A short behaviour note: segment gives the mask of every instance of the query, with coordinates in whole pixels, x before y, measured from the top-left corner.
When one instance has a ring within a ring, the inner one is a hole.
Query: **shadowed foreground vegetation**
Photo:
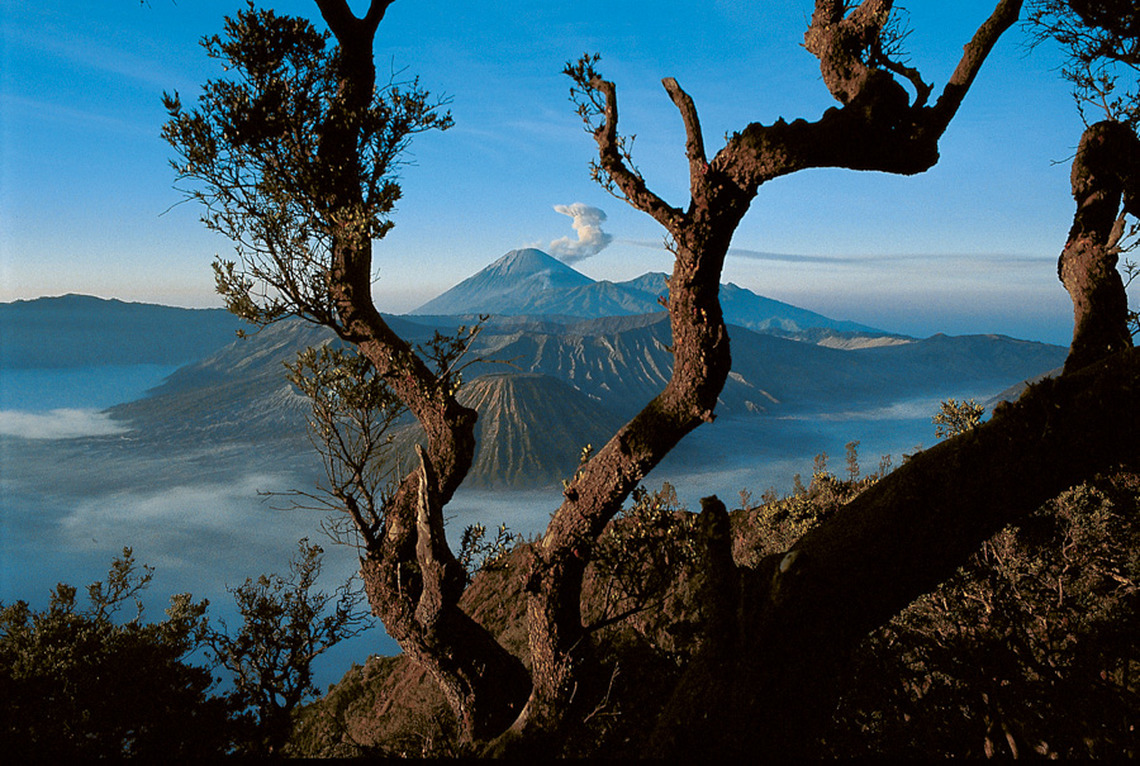
[[[461,742],[455,718],[432,677],[406,656],[374,657],[350,670],[324,697],[302,708],[299,702],[317,693],[308,670],[311,658],[360,627],[359,593],[313,591],[321,550],[303,540],[288,577],[262,575],[233,590],[246,622],[238,631],[210,628],[206,603],[175,595],[162,622],[144,623],[140,596],[152,574],[126,550],[106,579],[87,588],[89,606],[81,609],[72,586],[58,585],[46,610],[35,613],[24,602],[0,606],[0,740],[8,753],[38,756],[205,756],[226,753],[274,753],[298,756],[458,756],[472,754]],[[1027,518],[996,533],[954,576],[865,639],[849,662],[831,721],[805,750],[816,755],[1117,757],[1137,755],[1140,576],[1140,474],[1122,468],[1065,491]],[[717,612],[701,550],[717,517],[714,509],[698,515],[681,507],[670,484],[653,493],[640,489],[590,553],[582,610],[597,644],[579,693],[589,704],[561,756],[641,756],[663,709],[685,674],[698,671],[704,643],[717,640]],[[750,570],[794,571],[788,547],[891,471],[890,457],[865,475],[854,441],[837,476],[820,455],[806,484],[797,474],[790,496],[767,490],[757,503],[746,491],[719,532],[730,536],[733,564]],[[468,540],[465,560],[477,570],[461,605],[514,655],[529,664],[524,591],[533,542],[521,542],[501,530],[496,540]],[[980,407],[950,401],[934,419],[942,436],[953,436],[978,425]],[[223,690],[214,674],[225,669],[235,681]]]
[[[154,569],[137,563],[130,548],[112,562],[107,579],[87,587],[87,607],[80,606],[75,587],[61,583],[53,590],[46,610],[33,611],[26,601],[0,605],[0,750],[14,762],[128,757],[198,759],[227,754],[266,755],[278,753],[291,732],[293,714],[300,703],[318,693],[312,682],[311,661],[331,646],[364,630],[369,617],[356,608],[362,597],[349,583],[330,594],[315,589],[324,551],[303,539],[286,575],[263,575],[230,589],[243,622],[231,629],[221,619],[210,625],[207,600],[195,602],[189,594],[172,595],[164,621],[145,622],[141,593],[149,586]],[[225,687],[219,671],[229,677]]]
[[[1135,756],[1139,740],[1133,723],[1140,718],[1138,602],[1140,475],[1124,470],[1103,475],[1061,494],[1021,523],[999,531],[946,583],[914,603],[862,643],[849,664],[838,705],[824,734],[807,749],[819,757],[872,755],[970,757],[996,756],[1101,757]],[[634,505],[608,527],[588,569],[582,607],[599,643],[581,696],[601,702],[583,714],[564,756],[639,757],[666,702],[698,653],[710,619],[706,579],[697,564],[704,516],[679,508],[671,486],[639,494]],[[287,752],[305,756],[463,755],[446,702],[425,670],[402,657],[373,659],[353,667],[328,695],[300,711]],[[771,490],[756,504],[746,492],[729,519],[734,563],[758,569],[891,470],[889,458],[871,475],[862,475],[854,442],[850,445],[842,478],[828,470],[826,455],[817,459],[810,482],[796,481],[796,492],[780,499]],[[463,597],[463,607],[525,663],[529,661],[524,627],[526,563],[532,544],[524,544],[484,567]],[[965,403],[940,422],[949,434],[976,421]]]

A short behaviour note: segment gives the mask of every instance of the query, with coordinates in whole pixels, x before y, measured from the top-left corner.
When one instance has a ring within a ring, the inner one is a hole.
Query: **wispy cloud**
[[[139,124],[113,115],[91,111],[36,98],[28,98],[4,92],[3,97],[11,114],[17,115],[26,120],[47,123],[55,123],[88,129],[97,128],[108,131],[126,134],[151,137],[154,133],[153,126]]]
[[[731,257],[788,263],[821,264],[851,268],[870,268],[881,267],[894,269],[901,268],[944,270],[948,268],[966,268],[977,271],[1032,269],[1037,270],[1052,261],[1052,257],[1042,257],[1005,253],[918,253],[896,254],[854,254],[838,256],[770,253],[736,248],[731,248],[727,254]]]
[[[854,267],[893,264],[908,264],[925,267],[933,265],[970,264],[981,267],[1020,268],[1039,269],[1042,264],[1053,260],[1052,256],[1033,256],[1009,253],[929,253],[828,255],[783,253],[732,247],[726,254],[730,257],[750,260],[786,263],[822,264]],[[622,240],[623,244],[658,250],[666,250],[662,241]]]
[[[570,205],[555,205],[554,210],[573,219],[573,227],[577,233],[577,239],[565,237],[552,241],[548,247],[548,252],[568,264],[572,264],[597,254],[613,241],[613,236],[603,231],[601,225],[606,219],[606,214],[598,208],[577,202]]]
[[[46,412],[29,412],[13,410],[0,410],[0,436],[18,437],[28,439],[62,439],[83,437],[112,435],[128,431],[125,427],[111,419],[105,412],[87,409],[57,409]]]
[[[843,263],[849,261],[849,258],[839,256],[809,255],[769,252],[738,248],[729,248],[728,256],[757,260],[794,263]],[[623,244],[627,244],[648,249],[661,250],[667,249],[663,241],[631,240],[622,240]]]
[[[841,263],[850,260],[846,258],[833,256],[778,253],[737,248],[730,248],[727,256],[745,258],[757,260],[798,263],[826,263],[830,264]]]
[[[130,49],[106,44],[69,29],[66,34],[60,34],[58,27],[42,29],[6,29],[9,43],[15,48],[21,48],[40,56],[48,56],[69,62],[82,70],[102,72],[117,77],[129,79],[145,85],[169,88],[171,83],[179,81],[181,74],[169,68],[155,50],[151,56],[141,55]]]
[[[96,498],[78,503],[63,525],[88,529],[97,524],[139,526],[155,525],[170,528],[236,530],[235,508],[247,506],[257,509],[270,510],[259,493],[287,486],[290,479],[274,474],[252,473],[224,482],[199,482],[116,493],[112,509],[105,499]]]
[[[296,480],[280,475],[252,473],[236,476],[226,482],[208,481],[133,489],[77,500],[59,520],[60,537],[68,547],[80,549],[116,548],[128,544],[148,551],[148,563],[167,569],[199,567],[204,560],[221,569],[249,571],[251,558],[259,558],[261,552],[288,544],[311,531],[317,525],[313,513],[280,511],[259,492],[280,490]]]

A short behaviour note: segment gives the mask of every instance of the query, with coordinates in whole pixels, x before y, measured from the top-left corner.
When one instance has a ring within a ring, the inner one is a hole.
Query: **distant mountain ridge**
[[[486,326],[471,350],[472,357],[510,362],[510,366],[482,361],[467,368],[459,401],[478,410],[476,457],[465,486],[519,488],[549,485],[570,475],[585,444],[597,446],[658,393],[672,373],[671,330],[666,314],[596,319],[570,324],[520,322]],[[794,417],[804,413],[875,406],[905,397],[934,395],[963,385],[984,384],[996,392],[1015,382],[1057,367],[1065,359],[1065,348],[996,336],[938,336],[910,343],[844,351],[730,326],[733,365],[716,410],[723,418]],[[197,444],[272,443],[306,449],[304,427],[309,404],[284,378],[283,364],[305,347],[337,342],[330,331],[295,320],[281,322],[178,371],[148,397],[114,408],[111,415],[158,449],[187,451]],[[440,325],[416,322],[410,317],[388,317],[413,344],[428,340]],[[397,448],[406,451],[419,436],[418,426],[410,423],[396,432]]]
[[[134,445],[150,454],[240,454],[251,446],[286,463],[313,465],[305,429],[309,403],[287,382],[283,365],[305,347],[338,342],[331,331],[300,320],[280,321],[241,340],[231,341],[240,323],[222,310],[191,310],[71,296],[0,306],[5,356],[13,337],[24,344],[24,361],[43,351],[43,359],[94,364],[135,364],[168,357],[176,365],[189,354],[199,354],[145,397],[108,411],[127,430],[106,440],[108,445]],[[479,361],[466,368],[459,400],[479,411],[476,459],[466,484],[473,487],[548,486],[572,474],[584,445],[598,446],[663,388],[672,372],[671,329],[667,314],[661,311],[583,318],[565,314],[497,316],[484,326],[469,354]],[[909,397],[945,396],[966,386],[997,391],[1061,365],[1067,349],[994,335],[882,340],[820,327],[798,332],[795,341],[770,328],[759,332],[730,322],[733,367],[717,404],[718,423],[770,421],[880,406]],[[598,305],[606,295],[624,300],[664,285],[664,275],[649,274],[632,281],[636,289],[613,283],[595,283],[538,252],[507,261],[484,285],[486,296],[498,288],[507,301],[520,283],[552,302],[588,293]],[[384,316],[394,330],[414,346],[469,320],[462,316]],[[758,310],[749,305],[767,300],[729,285],[721,291],[730,307],[735,299],[755,318]],[[394,433],[398,446],[409,448],[420,432],[410,419]],[[749,448],[728,436],[722,451],[738,452]],[[703,457],[688,456],[686,468],[700,467]]]
[[[666,273],[649,273],[625,282],[595,281],[540,250],[529,248],[510,251],[489,266],[411,312],[412,316],[455,316],[485,314],[513,316],[526,315],[588,319],[612,316],[664,313],[668,290]],[[817,313],[759,295],[732,283],[721,285],[720,296],[726,322],[753,330],[795,332],[818,328],[844,332],[889,334],[854,322],[835,320]]]
[[[11,369],[150,364],[181,365],[203,358],[233,341],[238,330],[249,326],[224,309],[189,309],[101,298],[85,295],[68,295],[0,303],[0,367]]]

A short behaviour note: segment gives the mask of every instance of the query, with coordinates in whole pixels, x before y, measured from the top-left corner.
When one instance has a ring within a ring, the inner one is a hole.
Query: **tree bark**
[[[338,332],[358,349],[417,418],[427,434],[428,448],[420,454],[420,466],[405,477],[384,509],[383,530],[364,530],[370,542],[360,568],[371,607],[403,650],[426,667],[438,681],[456,715],[463,741],[487,737],[504,729],[514,719],[531,686],[525,667],[456,605],[464,587],[464,575],[442,536],[442,510],[469,471],[473,457],[475,412],[456,402],[449,381],[436,376],[403,339],[393,332],[376,309],[371,296],[372,246],[370,233],[353,213],[363,211],[357,143],[360,117],[371,105],[376,80],[372,49],[376,28],[391,0],[373,0],[364,19],[356,18],[343,0],[317,0],[322,13],[340,45],[339,98],[321,130],[319,165],[330,173],[327,184],[328,216],[343,223],[333,237],[329,289],[340,320]]]
[[[567,69],[582,100],[579,108],[598,144],[597,176],[633,206],[654,217],[672,236],[676,254],[668,301],[673,336],[674,370],[667,387],[576,473],[536,552],[527,586],[533,690],[517,722],[490,750],[496,754],[519,752],[555,734],[568,711],[575,688],[575,669],[590,649],[581,614],[582,578],[592,545],[633,488],[687,433],[713,418],[714,407],[731,366],[728,339],[719,303],[719,278],[732,236],[762,182],[809,167],[839,167],[901,173],[919,173],[938,161],[938,141],[996,40],[1018,18],[1021,0],[1002,0],[966,47],[963,58],[935,107],[909,104],[906,91],[887,71],[868,66],[860,57],[865,42],[880,32],[892,4],[881,0],[866,0],[851,11],[843,3],[819,0],[804,44],[819,57],[825,82],[844,107],[830,110],[817,122],[754,124],[734,135],[711,162],[707,160],[697,112],[689,96],[670,78],[662,82],[680,113],[686,132],[686,151],[690,172],[690,203],[685,212],[668,204],[648,188],[640,174],[628,164],[628,145],[619,138],[616,87],[594,71],[595,58],[587,57]]]
[[[1067,241],[1058,262],[1058,274],[1071,297],[1074,310],[1074,333],[1065,371],[1073,371],[1132,345],[1128,324],[1127,298],[1121,276],[1117,268],[1120,240],[1124,233],[1124,213],[1140,214],[1140,140],[1130,127],[1113,121],[1102,121],[1088,127],[1082,137],[1072,166],[1071,183],[1077,210]]]
[[[1082,480],[1136,458],[1140,444],[1140,350],[1129,350],[1075,373],[1031,387],[1018,402],[999,408],[989,422],[915,456],[862,494],[829,521],[803,537],[786,555],[770,557],[753,568],[740,568],[725,588],[741,594],[734,613],[732,639],[738,648],[727,663],[714,644],[692,663],[655,731],[653,753],[659,756],[750,757],[805,755],[831,716],[848,656],[865,635],[952,574],[992,534],[1038,508],[1045,501]]]

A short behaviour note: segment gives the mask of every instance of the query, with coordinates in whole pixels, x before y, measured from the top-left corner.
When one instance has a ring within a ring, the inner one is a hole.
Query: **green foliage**
[[[940,404],[939,412],[933,416],[932,421],[935,426],[936,437],[941,439],[954,437],[975,427],[980,423],[985,411],[984,407],[978,404],[972,399],[960,402],[950,398]]]
[[[364,356],[354,351],[325,345],[300,352],[295,363],[287,366],[289,381],[310,400],[311,410],[308,425],[310,439],[321,458],[327,483],[320,487],[322,496],[305,495],[320,507],[337,512],[326,524],[326,530],[334,539],[347,540],[359,533],[369,542],[382,526],[385,503],[395,482],[390,429],[406,409]]]
[[[506,524],[502,522],[497,529],[495,539],[486,539],[486,525],[476,524],[467,526],[462,535],[459,552],[456,558],[466,573],[469,583],[477,572],[487,569],[506,567],[506,558],[511,551],[521,540],[520,536],[510,532]]]
[[[266,753],[276,751],[289,735],[294,708],[318,690],[312,684],[311,661],[331,646],[368,628],[369,616],[357,609],[362,597],[347,584],[331,595],[314,590],[321,567],[322,548],[302,540],[287,577],[264,575],[232,590],[244,622],[234,635],[209,626],[206,601],[196,602],[187,594],[173,596],[164,621],[145,623],[141,595],[152,579],[153,569],[137,564],[129,547],[112,564],[107,579],[88,586],[88,607],[79,606],[76,587],[58,584],[45,611],[33,611],[25,601],[0,606],[0,743],[7,759],[24,760],[135,757],[151,759],[204,758],[235,752]],[[190,664],[188,657],[203,648],[234,676],[234,693],[211,695],[215,680],[210,668]],[[127,620],[116,619],[129,605],[134,609]]]
[[[382,381],[377,378],[369,361],[357,352],[325,346],[306,349],[298,354],[296,364],[287,365],[290,381],[307,397],[317,400],[338,418],[344,418],[359,411],[370,412],[383,412],[399,405]]]
[[[783,498],[777,498],[774,492],[766,492],[760,505],[750,505],[750,496],[742,496],[742,513],[734,522],[734,553],[738,559],[753,563],[766,555],[785,552],[800,538],[890,471],[892,462],[888,455],[881,458],[878,472],[861,476],[858,454],[858,440],[846,444],[847,479],[840,479],[828,470],[828,456],[824,452],[815,457],[812,478],[809,485],[805,487],[798,473],[794,476],[794,493]]]
[[[1078,109],[1085,124],[1105,118],[1126,125],[1134,131],[1140,131],[1140,8],[1134,0],[1033,0],[1029,6],[1027,24],[1033,32],[1037,42],[1052,40],[1059,44],[1067,59],[1061,73],[1071,84]],[[1119,231],[1112,245],[1118,254],[1134,251],[1140,244],[1140,225],[1132,209],[1129,215],[1121,218]],[[1136,276],[1136,264],[1125,259],[1120,264],[1126,288]],[[1133,308],[1128,313],[1128,325],[1134,337],[1140,332],[1140,317]],[[1128,164],[1122,157],[1122,167]]]
[[[259,738],[247,746],[255,752],[274,753],[288,739],[293,712],[303,700],[319,692],[313,684],[311,664],[316,657],[339,642],[363,632],[372,624],[368,613],[358,610],[363,597],[350,581],[330,594],[315,589],[322,565],[323,548],[302,539],[290,564],[290,576],[262,575],[231,590],[243,619],[241,627],[231,634],[226,625],[209,633],[208,642],[216,661],[233,674],[236,700],[241,706],[257,711]]]
[[[621,512],[598,539],[591,557],[601,582],[602,602],[598,623],[609,623],[658,604],[680,571],[696,562],[697,552],[694,534],[694,516],[680,506],[674,487],[665,482],[660,490],[651,492],[639,486],[631,493],[632,505]]]
[[[1127,124],[1135,130],[1140,123],[1140,83],[1136,82],[1140,69],[1140,9],[1133,0],[1032,0],[1026,22],[1039,42],[1050,38],[1060,45],[1068,60],[1061,73],[1073,86],[1074,96],[1083,118],[1088,107],[1101,113],[1103,117]]]
[[[454,397],[463,384],[462,371],[473,363],[487,360],[479,358],[463,360],[490,315],[480,315],[475,325],[460,325],[455,331],[454,335],[446,335],[437,330],[433,331],[433,338],[425,343],[417,344],[417,352],[429,364],[441,390]]]
[[[324,523],[325,531],[336,541],[372,544],[384,523],[384,510],[399,481],[399,463],[394,452],[392,430],[408,409],[366,357],[357,350],[328,344],[300,351],[294,364],[286,364],[289,381],[310,401],[309,436],[324,465],[325,483],[318,487],[319,494],[293,493],[316,503],[312,507],[335,512]],[[462,382],[462,369],[473,361],[461,361],[482,325],[460,326],[453,336],[435,332],[434,338],[417,349],[426,362],[434,367],[438,389],[452,396]],[[509,534],[502,542],[510,543]]]
[[[78,758],[113,758],[132,756],[153,759],[204,758],[228,752],[237,733],[227,700],[208,694],[214,682],[209,669],[190,664],[187,659],[200,645],[207,631],[206,602],[194,602],[188,594],[174,596],[163,621],[146,624],[140,595],[152,579],[152,569],[138,566],[129,547],[113,562],[107,579],[87,588],[88,607],[79,607],[74,586],[58,584],[45,611],[33,611],[24,600],[0,608],[0,748],[10,763],[26,760],[66,762]],[[113,619],[129,604],[134,612],[125,622]]]
[[[333,241],[345,238],[380,240],[393,226],[388,217],[400,196],[397,173],[412,134],[451,126],[451,117],[415,82],[389,82],[375,87],[366,109],[347,109],[340,74],[344,60],[325,32],[319,32],[306,20],[257,9],[251,4],[226,20],[224,33],[203,39],[207,54],[220,63],[227,76],[206,83],[194,109],[185,109],[178,94],[163,94],[169,118],[161,133],[179,156],[172,163],[180,181],[193,182],[184,195],[205,205],[204,223],[236,243],[237,261],[219,260],[215,266],[218,289],[231,312],[260,325],[295,314],[336,327],[336,314],[327,287]],[[333,136],[349,135],[351,160],[328,161]],[[355,189],[344,189],[343,179],[352,178]]]
[[[594,454],[595,450],[592,444],[587,444],[580,450],[578,466],[572,478],[562,480],[562,485],[564,490],[568,489],[574,481],[577,481],[581,474],[582,470]]]
[[[848,476],[849,480],[853,482],[858,480],[861,471],[858,459],[858,452],[857,452],[860,441],[856,440],[850,442],[845,445]]]

